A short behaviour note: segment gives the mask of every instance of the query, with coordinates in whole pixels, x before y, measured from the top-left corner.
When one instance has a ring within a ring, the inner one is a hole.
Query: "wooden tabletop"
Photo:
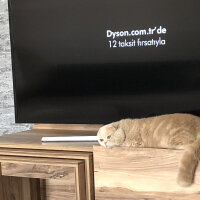
[[[93,145],[98,145],[98,143],[96,142],[46,142],[42,143],[41,140],[42,137],[55,136],[87,136],[95,136],[97,133],[97,131],[91,130],[63,130],[43,129],[35,129],[31,130],[12,134],[0,136],[0,148],[10,148],[31,149],[37,149],[58,150],[77,151],[81,151],[92,152],[93,150]]]

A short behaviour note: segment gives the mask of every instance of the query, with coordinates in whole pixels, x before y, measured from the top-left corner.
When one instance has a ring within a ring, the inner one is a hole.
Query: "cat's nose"
[[[106,145],[107,143],[107,141],[103,143]]]

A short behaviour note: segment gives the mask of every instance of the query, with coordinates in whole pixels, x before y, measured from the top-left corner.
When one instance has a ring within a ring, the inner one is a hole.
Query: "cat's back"
[[[124,128],[125,127],[132,127],[130,126],[138,127],[143,126],[145,125],[146,127],[153,128],[160,126],[169,127],[179,127],[183,126],[188,127],[188,126],[199,127],[200,130],[200,117],[191,114],[179,113],[175,113],[173,114],[167,114],[156,116],[144,118],[134,119],[125,119],[120,121]]]
[[[147,124],[150,124],[151,126],[151,127],[155,128],[159,126],[173,128],[178,128],[182,127],[194,129],[199,129],[200,131],[200,118],[197,116],[190,114],[178,113],[174,113],[176,114],[167,114],[153,117],[147,118],[146,119]]]
[[[148,118],[151,120],[159,120],[157,121],[161,120],[172,121],[176,123],[180,123],[189,121],[192,122],[190,121],[195,121],[200,122],[200,117],[190,114],[180,113],[177,113],[173,114],[168,114],[152,117]]]
[[[169,114],[152,117],[146,118],[144,118],[145,129],[142,130],[141,133],[145,146],[150,147],[162,147],[166,148],[173,147],[173,145],[169,144],[169,141],[174,138],[178,138],[180,139],[186,136],[192,140],[194,140],[200,132],[200,118],[196,116],[189,114],[176,113],[174,114]]]

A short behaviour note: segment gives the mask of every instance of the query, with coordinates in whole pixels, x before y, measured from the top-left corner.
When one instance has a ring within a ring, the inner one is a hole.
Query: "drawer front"
[[[48,150],[28,149],[14,149],[10,148],[8,149],[4,148],[0,148],[0,155],[7,156],[12,156],[31,157],[36,159],[39,157],[55,159],[54,158],[64,159],[68,159],[83,160],[85,165],[85,172],[86,190],[87,200],[94,200],[94,188],[93,159],[93,153],[89,152],[76,152],[59,150]],[[48,184],[47,188],[52,188],[58,187],[56,186],[60,184],[49,182],[46,178],[46,184]],[[50,189],[49,192],[51,193],[52,190]]]
[[[59,166],[55,166],[40,164],[27,164],[21,163],[23,164],[18,163],[2,162],[2,175],[7,176],[24,177],[31,178],[50,179],[61,179],[71,183],[73,185],[75,185],[75,168],[71,167]]]
[[[86,200],[86,193],[85,168],[84,161],[80,160],[76,160],[47,158],[28,157],[6,156],[0,156],[1,169],[1,173],[6,179],[6,176],[11,177],[16,177],[32,179],[36,179],[41,180],[37,183],[39,184],[41,200],[61,200],[65,199],[78,200]]]

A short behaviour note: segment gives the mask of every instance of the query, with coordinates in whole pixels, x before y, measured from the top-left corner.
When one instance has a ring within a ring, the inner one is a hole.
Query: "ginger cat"
[[[192,184],[194,176],[195,169],[200,159],[200,118],[196,116],[188,114],[168,114],[154,117],[138,119],[124,119],[104,126],[99,129],[98,134],[98,140],[100,144],[105,147],[110,148],[117,146],[138,147],[166,148],[175,149],[185,149],[185,152],[181,160],[179,170],[177,181],[179,185],[184,186],[188,186]]]

